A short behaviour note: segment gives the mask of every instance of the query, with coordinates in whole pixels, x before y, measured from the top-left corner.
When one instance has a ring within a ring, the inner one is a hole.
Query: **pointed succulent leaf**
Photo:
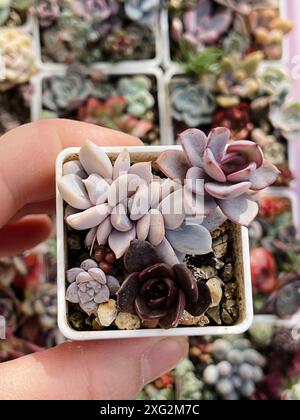
[[[122,174],[124,174],[128,172],[130,168],[131,162],[130,155],[127,149],[124,149],[119,155],[115,162],[113,169],[113,180],[115,180]]]
[[[180,261],[177,256],[174,250],[169,241],[165,238],[163,240],[155,249],[158,255],[162,262],[167,264],[171,266],[173,266],[180,263]]]
[[[236,183],[240,182],[249,181],[251,175],[257,168],[257,166],[255,162],[251,162],[247,167],[240,170],[241,171],[234,172],[228,175],[227,177],[227,181],[229,182]]]
[[[252,162],[256,163],[258,169],[263,163],[264,158],[263,153],[259,145],[251,141],[248,141],[244,140],[242,141],[236,141],[229,145],[228,146],[226,152],[229,153],[236,153],[241,155],[247,158],[247,160],[250,164]]]
[[[191,272],[186,265],[187,264],[178,264],[173,267],[175,274],[176,281],[175,279],[175,281],[177,286],[183,291],[188,302],[197,302],[198,300],[198,291],[197,282],[195,278]]]
[[[184,198],[183,189],[180,189],[165,198],[161,203],[159,208],[163,216],[166,229],[171,229],[171,230],[179,228],[182,224],[185,218]]]
[[[176,180],[182,183],[184,182],[187,172],[190,167],[188,163],[185,155],[183,152],[176,150],[172,150],[170,151],[166,151],[160,154],[160,155],[156,162],[159,168],[165,175],[173,180]]]
[[[135,164],[130,168],[129,173],[135,175],[139,176],[140,178],[145,180],[146,181],[148,185],[153,181],[152,166],[151,162],[140,162]]]
[[[186,308],[185,306],[186,311],[190,313],[193,316],[200,316],[206,313],[206,312],[209,308],[212,302],[210,291],[207,285],[202,281],[198,281],[197,283],[198,291],[198,300],[195,304],[195,302],[187,301]]]
[[[258,213],[259,208],[257,204],[247,193],[236,198],[227,200],[220,200],[219,205],[222,211],[227,217],[229,219],[235,223],[248,227],[253,220],[254,220]]]
[[[213,232],[213,231],[221,226],[227,219],[227,218],[223,213],[219,207],[218,207],[206,217],[203,222],[203,227],[205,227],[209,232]]]
[[[184,312],[186,304],[186,299],[184,294],[182,290],[178,290],[178,298],[176,305],[173,305],[171,309],[169,309],[167,314],[162,318],[160,319],[159,324],[161,328],[168,329],[177,327],[178,323]]]
[[[68,288],[66,292],[66,299],[67,301],[75,304],[75,303],[79,303],[79,299],[78,290],[79,292],[78,286],[76,283],[72,283]]]
[[[93,268],[98,268],[98,265],[96,261],[92,259],[87,259],[85,260],[81,263],[81,264],[80,268],[86,271],[87,271]]]
[[[114,231],[110,234],[108,242],[110,247],[115,254],[117,259],[121,258],[129,247],[132,240],[135,239],[136,235],[136,230],[134,226],[130,231],[126,232],[122,232]]]
[[[146,213],[141,219],[137,221],[136,227],[137,231],[137,239],[144,241],[146,240],[149,234],[150,226],[150,219],[151,217],[149,213]]]
[[[99,292],[95,295],[94,300],[95,303],[99,304],[103,303],[108,302],[108,301],[110,297],[110,293],[109,288],[105,285],[103,286],[102,286]]]
[[[131,221],[127,215],[127,212],[125,206],[121,203],[115,207],[112,211],[110,220],[113,227],[118,231],[123,232],[127,232],[132,229],[133,225]]]
[[[79,273],[76,278],[76,283],[79,285],[84,283],[88,283],[93,280],[92,279],[91,275],[87,272],[84,271],[84,272]]]
[[[110,212],[109,208],[107,204],[103,204],[98,206],[92,207],[80,213],[75,214],[68,217],[66,221],[73,229],[78,230],[83,230],[90,229],[102,223],[106,219]]]
[[[83,311],[89,315],[87,316],[91,316],[91,315],[96,313],[98,306],[94,301],[93,299],[92,301],[85,303],[80,303],[80,306]]]
[[[85,210],[91,207],[91,203],[81,178],[77,175],[73,174],[69,174],[62,177],[58,182],[58,188],[64,200],[71,206],[76,209]]]
[[[151,209],[149,213],[150,215],[150,224],[148,237],[147,237],[149,242],[154,246],[158,246],[162,241],[165,236],[165,230],[164,219],[160,211],[156,209]]]
[[[97,267],[98,268],[92,268],[88,270],[88,274],[95,280],[102,285],[104,285],[107,283],[106,278],[106,277],[105,273],[101,269]]]
[[[82,272],[84,272],[84,270],[80,268],[73,268],[67,271],[67,280],[70,284],[71,283],[75,282],[77,276]]]
[[[158,255],[155,248],[148,242],[140,240],[133,240],[130,245],[124,256],[124,264],[126,269],[129,273],[140,272],[146,268],[154,265],[160,262]]]
[[[113,170],[111,162],[109,158],[106,153],[102,149],[102,148],[90,141],[86,141],[81,148],[79,154],[80,161],[83,167],[88,175],[93,174],[97,174],[104,178],[112,179]]]
[[[79,161],[80,160],[74,160],[64,163],[63,168],[63,176],[67,175],[74,174],[78,176],[82,179],[84,179],[88,176],[87,175],[85,172],[83,167]]]
[[[201,130],[195,129],[188,129],[179,135],[179,140],[183,148],[187,158],[189,162],[192,167],[197,167],[201,168],[203,164],[203,157],[205,149],[206,149],[208,140],[206,135]]]
[[[137,295],[139,291],[139,282],[137,273],[133,273],[128,277],[126,279],[121,286],[117,293],[117,304],[119,311],[133,314],[135,313],[134,304]]]
[[[247,182],[242,182],[235,184],[225,183],[227,184],[220,184],[211,182],[205,184],[205,189],[207,193],[214,197],[218,199],[223,200],[233,199],[242,195],[248,191],[251,187],[251,182],[245,181]]]
[[[223,127],[219,127],[212,130],[209,135],[208,140],[208,144],[207,146],[211,151],[216,161],[220,163],[223,157],[226,146],[231,137],[231,133],[228,129]]]
[[[111,222],[110,217],[108,217],[98,226],[96,234],[97,236],[97,241],[100,246],[102,245],[106,245],[107,243],[108,238],[111,233],[113,228]]]
[[[115,207],[120,203],[126,200],[128,195],[128,186],[129,180],[133,177],[126,174],[124,174],[117,178],[111,185],[108,192],[108,202],[109,206],[113,208]]]
[[[92,248],[94,243],[95,243],[97,232],[97,227],[93,227],[95,228],[90,229],[85,239],[85,246],[88,248]]]
[[[88,193],[89,197],[90,200],[93,205],[99,205],[105,203],[107,199],[108,195],[108,191],[110,187],[109,183],[104,179],[100,176],[95,174],[91,174],[88,178],[82,181]]]
[[[150,198],[149,187],[146,185],[140,185],[140,186],[137,191],[133,197],[132,204],[130,210],[130,216],[131,220],[136,221],[140,219],[146,214],[148,213],[150,206]]]
[[[250,173],[249,181],[251,182],[252,186],[251,188],[256,191],[264,189],[273,184],[277,179],[280,173],[280,171],[270,162],[266,160],[264,160],[263,165],[258,169]]]
[[[210,149],[206,149],[204,153],[203,166],[206,173],[206,174],[214,180],[218,182],[222,183],[226,182],[226,176],[223,171],[220,165],[216,160],[214,156],[212,151]]]
[[[187,255],[205,255],[212,252],[212,239],[210,234],[207,229],[200,225],[186,225],[184,224],[181,228],[175,231],[167,230],[166,235],[168,240],[175,250],[176,250]]]

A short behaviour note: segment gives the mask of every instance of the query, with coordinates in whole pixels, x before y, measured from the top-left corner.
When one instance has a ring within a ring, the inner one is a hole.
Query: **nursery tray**
[[[121,330],[83,331],[77,331],[72,328],[68,321],[68,305],[65,298],[66,290],[66,272],[68,264],[67,257],[68,259],[66,240],[66,226],[64,222],[64,201],[57,187],[56,193],[57,205],[57,259],[58,265],[57,269],[58,295],[58,322],[60,330],[65,337],[72,340],[91,340],[146,337],[165,336],[219,335],[240,334],[246,331],[252,323],[253,319],[252,289],[251,285],[250,262],[248,232],[246,228],[232,224],[233,234],[233,250],[235,261],[235,275],[238,286],[238,295],[237,300],[239,307],[239,318],[235,325],[229,326],[187,327],[180,327],[168,330],[160,329],[143,329],[127,331]],[[128,147],[133,162],[144,161],[155,161],[161,152],[167,150],[181,150],[181,147],[168,146],[162,147],[149,146],[147,147]],[[61,179],[63,164],[67,161],[78,159],[79,148],[70,148],[61,152],[57,159],[56,168],[56,183]],[[123,149],[123,148],[102,148],[110,157],[113,161]]]
[[[115,66],[104,69],[101,65],[97,64],[91,67],[91,69],[99,69],[109,76],[131,76],[142,75],[151,76],[155,78],[157,86],[157,97],[158,115],[160,131],[161,145],[169,145],[173,144],[170,138],[167,134],[168,128],[165,116],[165,107],[166,101],[164,83],[162,70],[159,68],[140,70],[133,69],[128,66],[116,67]],[[68,67],[64,65],[59,68],[48,68],[34,77],[32,81],[34,88],[34,92],[31,104],[31,117],[32,121],[37,121],[41,119],[43,87],[43,80],[56,76],[64,76]]]
[[[163,64],[167,70],[172,69],[176,71],[182,72],[184,68],[184,64],[172,60],[171,53],[171,46],[172,40],[170,36],[169,11],[166,9],[164,9],[161,14],[161,20],[160,22],[162,38],[163,50]],[[282,52],[282,56],[280,60],[264,60],[262,64],[279,66],[281,67],[287,64],[289,57],[289,42],[288,35],[283,38]],[[288,15],[288,4],[287,0],[279,0],[279,9],[281,18],[286,19]]]
[[[104,70],[110,71],[113,69],[117,70],[121,70],[125,66],[131,67],[133,70],[137,68],[137,64],[140,69],[147,70],[147,69],[160,66],[162,62],[163,54],[161,39],[162,37],[159,26],[153,29],[155,37],[155,48],[156,54],[153,58],[145,60],[126,60],[118,62],[100,62],[94,63],[101,67]],[[53,62],[49,61],[43,61],[42,56],[42,49],[40,31],[40,27],[39,22],[37,17],[32,17],[32,24],[34,39],[34,47],[37,60],[40,71],[59,70],[65,67],[66,64]]]

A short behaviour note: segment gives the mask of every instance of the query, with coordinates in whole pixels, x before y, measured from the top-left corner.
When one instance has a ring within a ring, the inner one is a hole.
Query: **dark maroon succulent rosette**
[[[205,283],[196,280],[185,264],[177,264],[172,267],[162,262],[151,244],[144,241],[134,240],[124,257],[124,262],[129,275],[123,283],[117,294],[117,302],[119,311],[135,314],[144,321],[156,320],[161,328],[167,329],[176,327],[185,310],[193,316],[201,316],[206,312],[211,304],[211,295],[209,289]]]

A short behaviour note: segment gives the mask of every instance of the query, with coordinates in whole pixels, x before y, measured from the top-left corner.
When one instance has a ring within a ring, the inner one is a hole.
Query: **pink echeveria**
[[[280,172],[273,164],[266,160],[260,147],[255,143],[248,140],[229,142],[231,134],[228,129],[222,127],[213,129],[208,137],[199,129],[190,129],[183,132],[179,137],[179,139],[184,151],[167,151],[162,153],[158,159],[157,163],[160,169],[165,175],[174,180],[179,180],[182,184],[187,180],[191,181],[204,180],[205,198],[216,203],[214,213],[219,215],[220,209],[226,217],[237,224],[248,226],[256,216],[258,212],[258,204],[252,197],[254,192],[261,191],[275,182]],[[195,194],[204,192],[195,190]]]

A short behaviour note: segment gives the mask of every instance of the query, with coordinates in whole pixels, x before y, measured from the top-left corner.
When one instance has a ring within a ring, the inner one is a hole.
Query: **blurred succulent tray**
[[[57,221],[58,249],[57,253],[58,261],[58,321],[61,332],[66,337],[72,340],[91,340],[142,337],[194,335],[213,335],[240,334],[246,331],[252,323],[253,318],[252,295],[250,269],[248,229],[233,224],[229,225],[231,241],[233,273],[237,286],[234,291],[236,298],[232,296],[233,291],[228,291],[228,299],[238,307],[236,321],[227,324],[222,320],[220,326],[209,321],[209,325],[199,327],[195,326],[185,326],[168,329],[153,328],[125,330],[108,329],[96,330],[76,330],[70,323],[69,305],[66,301],[66,272],[70,267],[68,261],[70,255],[67,243],[68,233],[65,222],[65,207],[61,194],[57,188]],[[173,146],[161,147],[129,147],[128,149],[133,163],[155,161],[162,151],[180,149]],[[56,171],[57,183],[62,178],[64,162],[78,160],[79,148],[71,148],[64,151],[58,156]],[[102,148],[108,155],[113,162],[122,150],[119,148]]]
[[[141,138],[147,144],[160,144],[167,140],[164,113],[166,99],[165,99],[163,78],[161,69],[134,70],[130,67],[124,66],[117,68],[113,65],[105,68],[99,65],[95,65],[87,70],[87,76],[83,76],[80,72],[84,72],[86,68],[82,67],[75,71],[84,80],[85,87],[79,86],[77,106],[69,108],[67,104],[62,106],[59,112],[59,117],[70,118],[97,124],[97,118],[91,119],[92,106],[101,107],[101,118],[98,122],[101,126],[106,126],[129,133]],[[68,67],[62,65],[59,70],[49,69],[40,73],[33,79],[34,93],[31,105],[32,120],[36,121],[40,119],[54,116],[53,112],[45,106],[45,87],[47,82],[55,78],[62,78],[62,84],[68,71]],[[128,80],[143,79],[145,76],[146,82],[152,84],[150,89],[141,87],[139,95],[135,102],[131,101],[133,106],[139,105],[139,100],[150,102],[148,110],[144,117],[131,114],[124,98],[117,88],[117,85],[120,80]],[[89,83],[89,72],[105,79],[100,85],[101,92],[96,92],[96,88],[86,95],[83,101],[80,99]],[[61,95],[65,94],[61,88],[60,88]],[[111,109],[111,115],[106,114]],[[71,75],[70,83],[74,80]],[[103,100],[99,97],[104,94]],[[150,103],[154,98],[154,104]],[[76,85],[72,84],[75,90]],[[110,90],[113,92],[110,97]],[[128,117],[126,120],[124,114]]]
[[[163,41],[163,63],[167,69],[173,69],[180,72],[183,68],[184,64],[179,61],[174,59],[174,51],[179,48],[175,41],[172,40],[171,29],[171,18],[172,12],[164,9],[161,14],[161,20],[160,24],[162,33]],[[284,36],[282,43],[282,51],[281,58],[274,60],[270,59],[265,61],[266,64],[272,64],[280,66],[283,66],[287,63],[289,55],[289,41],[287,36]],[[287,19],[287,0],[278,0],[279,10],[279,15],[280,19]],[[251,47],[250,50],[254,50]]]

